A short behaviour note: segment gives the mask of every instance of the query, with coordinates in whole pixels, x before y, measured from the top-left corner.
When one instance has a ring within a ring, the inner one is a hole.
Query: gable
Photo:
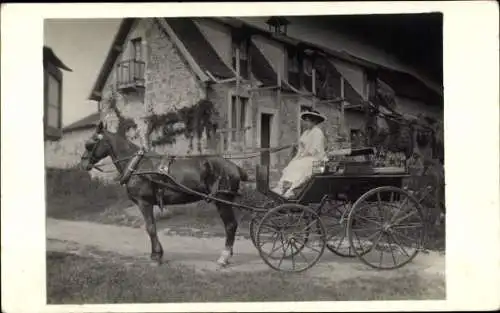
[[[235,76],[231,70],[222,60],[192,19],[188,18],[165,18],[165,19],[182,42],[198,65],[205,71],[209,71],[215,77],[224,79],[231,78]]]

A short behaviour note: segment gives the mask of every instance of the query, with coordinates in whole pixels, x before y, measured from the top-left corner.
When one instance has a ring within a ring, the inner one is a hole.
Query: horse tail
[[[248,175],[244,169],[239,166],[236,166],[238,170],[240,175],[240,180],[242,181],[246,181],[244,182],[248,181]]]

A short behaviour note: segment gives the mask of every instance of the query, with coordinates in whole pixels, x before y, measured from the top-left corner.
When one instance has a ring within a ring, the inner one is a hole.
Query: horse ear
[[[104,122],[102,121],[100,121],[97,126],[96,129],[96,133],[102,133],[105,127]]]

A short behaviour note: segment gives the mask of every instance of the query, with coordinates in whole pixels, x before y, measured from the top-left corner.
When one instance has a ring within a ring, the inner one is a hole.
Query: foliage
[[[117,106],[117,102],[116,93],[112,92],[112,93],[108,100],[107,100],[109,108],[110,109],[114,112],[118,119],[118,126],[117,133],[121,135],[121,136],[125,136],[128,130],[135,128],[137,128],[137,125],[133,119],[124,117],[123,115],[120,111]]]
[[[115,184],[105,184],[99,180],[91,177],[88,172],[76,168],[64,169],[58,169],[46,168],[46,186],[47,216],[57,218],[76,220],[92,220],[98,215],[113,206],[121,208],[132,205],[127,199],[125,190],[120,186]]]
[[[190,149],[192,145],[193,138],[201,139],[204,132],[208,140],[211,139],[218,126],[215,117],[217,113],[215,106],[211,101],[204,99],[197,102],[194,106],[188,107],[184,107],[174,112],[168,112],[164,114],[152,114],[147,117],[147,121],[149,126],[147,132],[148,139],[155,130],[161,130],[161,136],[150,143],[154,146],[165,144],[173,144],[176,140],[177,135],[184,134],[186,138],[190,140]],[[178,123],[182,123],[183,127],[177,129],[173,126]],[[198,147],[200,151],[202,148]]]

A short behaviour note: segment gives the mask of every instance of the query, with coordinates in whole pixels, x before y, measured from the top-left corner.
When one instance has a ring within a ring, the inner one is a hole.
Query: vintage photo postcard
[[[2,15],[2,109],[2,186],[2,279],[2,306],[6,312],[325,311],[352,311],[494,309],[499,307],[500,275],[498,185],[498,7],[491,2],[348,2],[291,3],[215,3],[6,5]],[[30,35],[19,38],[23,28],[30,29]]]

